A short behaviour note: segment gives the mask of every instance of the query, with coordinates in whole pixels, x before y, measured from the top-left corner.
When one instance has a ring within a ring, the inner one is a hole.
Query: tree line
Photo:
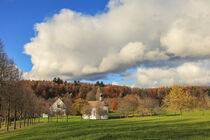
[[[14,63],[14,61],[9,58],[8,57],[4,50],[4,48],[3,44],[0,39],[0,128],[1,128],[5,127],[8,131],[11,126],[12,126],[12,122],[15,130],[17,127],[17,120],[19,125],[19,127],[31,125],[38,121],[36,118],[39,118],[41,113],[42,112],[45,105],[44,101],[36,96],[30,86],[27,85],[26,82],[21,79],[22,74],[21,72]]]
[[[182,117],[182,113],[186,111],[198,110],[203,111],[203,115],[204,114],[206,110],[210,109],[210,96],[206,93],[205,93],[201,96],[197,96],[194,94],[184,90],[184,88],[180,86],[175,84],[176,85],[171,86],[168,94],[162,97],[161,95],[161,97],[162,101],[160,103],[160,98],[153,97],[149,96],[140,96],[136,94],[129,94],[125,96],[121,97],[107,98],[104,99],[105,105],[106,103],[109,107],[109,111],[117,113],[120,117],[137,116],[149,116],[158,115],[165,112],[171,112],[175,114],[179,113]],[[72,98],[72,94],[67,94],[62,98],[61,98],[67,106],[65,107],[68,111],[67,116],[67,122],[68,120],[68,115],[80,115],[82,120],[82,115],[86,115],[90,117],[92,109],[93,108],[89,105],[88,101],[94,101],[98,99],[99,99],[99,95],[100,91],[98,90],[97,89],[96,94],[92,92],[90,97],[85,99],[80,98],[74,99]],[[95,108],[98,111],[96,111],[99,116],[102,116],[107,113],[99,106]],[[70,102],[67,104],[67,101]],[[67,100],[68,98],[71,100]],[[89,94],[88,92],[87,95]]]
[[[133,116],[148,116],[157,115],[164,112],[170,112],[179,113],[182,117],[182,113],[185,111],[191,111],[197,109],[204,112],[202,113],[204,114],[206,110],[210,109],[210,97],[207,93],[202,95],[203,96],[197,96],[192,93],[188,91],[184,91],[184,89],[178,85],[176,84],[170,88],[169,94],[163,97],[162,102],[161,101],[160,103],[158,98],[153,98],[148,96],[143,98],[137,95],[133,94],[128,95],[122,98],[112,98],[114,99],[107,98],[106,100],[108,103],[110,107],[111,111],[118,113],[119,115],[124,117]]]
[[[56,97],[64,97],[66,93],[67,94],[71,94],[72,98],[76,99],[80,98],[90,100],[95,100],[95,97],[98,87],[101,87],[102,91],[104,94],[105,98],[112,98],[123,97],[127,95],[134,94],[140,96],[141,98],[148,97],[149,97],[157,99],[161,104],[164,96],[165,97],[170,92],[171,88],[171,87],[148,88],[144,89],[145,88],[133,88],[126,86],[121,86],[109,84],[106,85],[101,82],[102,84],[99,84],[100,82],[96,82],[96,84],[88,83],[83,83],[78,81],[70,82],[62,82],[58,84],[55,79],[52,81],[35,81],[25,80],[26,84],[32,88],[37,96],[46,99],[52,99]],[[210,97],[210,87],[208,86],[184,86],[182,87],[184,91],[188,91],[192,94],[197,97],[202,97],[200,96],[209,95]],[[63,81],[61,79],[57,81]]]
[[[69,94],[73,103],[77,102],[77,99],[81,99],[87,101],[94,101],[99,98],[99,94],[96,93],[99,86],[103,92],[105,97],[104,97],[106,102],[111,110],[116,112],[122,116],[132,115],[131,113],[141,116],[155,115],[163,111],[163,110],[168,111],[171,106],[172,105],[168,104],[168,109],[166,109],[166,98],[172,92],[173,87],[148,88],[149,89],[137,88],[131,88],[127,86],[118,86],[109,84],[105,86],[102,81],[101,84],[97,80],[96,84],[84,83],[78,81],[70,82],[64,82],[61,84],[51,81],[26,81],[32,88],[37,96],[41,97],[47,100],[51,100],[56,97],[60,97],[62,98]],[[208,102],[210,95],[210,87],[206,86],[200,87],[202,86],[183,86],[179,88],[183,91],[180,93],[187,93],[189,97],[192,97],[196,99],[196,102],[200,104],[200,110],[207,108],[206,102]],[[90,107],[87,106],[86,109],[82,109],[82,107],[78,107],[81,109],[75,114],[80,115],[84,112],[90,112]]]

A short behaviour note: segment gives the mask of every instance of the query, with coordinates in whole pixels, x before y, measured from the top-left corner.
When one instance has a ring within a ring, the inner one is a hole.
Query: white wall
[[[64,116],[66,114],[65,111],[66,113],[65,106],[65,105],[61,99],[57,99],[49,109],[50,109],[50,111],[54,112],[58,112],[59,111],[64,113]],[[61,107],[58,107],[59,106]]]
[[[96,111],[96,108],[92,108],[91,115],[90,116],[84,115],[83,114],[83,119],[94,119],[92,120],[101,119],[103,120],[104,119],[108,119],[108,106],[104,106],[103,108],[106,112],[107,110],[107,114],[103,116],[99,116]]]

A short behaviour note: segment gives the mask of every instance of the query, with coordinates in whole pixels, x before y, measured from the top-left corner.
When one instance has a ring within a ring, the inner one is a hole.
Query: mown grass
[[[53,122],[27,128],[18,129],[14,131],[0,133],[0,140],[20,140],[24,139],[31,140],[77,140],[115,140],[119,139],[126,140],[149,139],[174,139],[183,140],[181,139],[190,140],[188,139],[205,140],[210,139],[210,111],[206,112],[203,117],[202,113],[197,111],[198,112],[186,113],[185,112],[181,119],[180,116],[175,116],[172,114],[167,114],[159,116],[147,117],[143,117],[127,118],[119,119],[113,116],[110,116],[114,119],[104,120],[80,120],[80,117],[75,116],[70,119],[68,123],[63,120],[57,123],[54,118]]]

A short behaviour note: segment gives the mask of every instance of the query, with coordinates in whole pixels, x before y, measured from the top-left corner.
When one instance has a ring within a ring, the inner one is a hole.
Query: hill
[[[96,94],[97,89],[100,85],[102,88],[102,90],[106,98],[123,97],[130,94],[134,94],[138,95],[143,98],[146,97],[150,97],[154,98],[159,99],[161,100],[165,95],[169,93],[170,89],[169,87],[149,88],[146,89],[142,88],[133,88],[126,86],[121,86],[109,84],[108,85],[100,84],[99,82],[95,84],[78,82],[76,81],[72,83],[68,82],[59,82],[59,83],[52,81],[32,81],[26,80],[25,82],[33,89],[35,93],[38,97],[42,97],[45,99],[53,98],[58,97],[62,97],[66,94],[71,94],[73,98],[83,98],[83,99],[87,98],[87,94],[91,92],[94,94]],[[198,97],[203,95],[204,94],[208,94],[210,97],[210,86],[183,86],[184,91],[188,91],[193,95],[194,95]]]

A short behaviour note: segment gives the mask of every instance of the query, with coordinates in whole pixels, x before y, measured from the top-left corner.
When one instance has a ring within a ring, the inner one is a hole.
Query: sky
[[[55,77],[60,77],[65,80],[71,81],[76,80],[87,82],[103,81],[108,83],[146,88],[150,87],[169,86],[175,83],[182,85],[197,85],[206,86],[210,85],[210,17],[209,0],[203,0],[201,1],[195,0],[172,1],[166,0],[70,0],[0,0],[0,37],[10,58],[14,59],[15,63],[23,72],[24,79],[39,80],[51,80]]]

